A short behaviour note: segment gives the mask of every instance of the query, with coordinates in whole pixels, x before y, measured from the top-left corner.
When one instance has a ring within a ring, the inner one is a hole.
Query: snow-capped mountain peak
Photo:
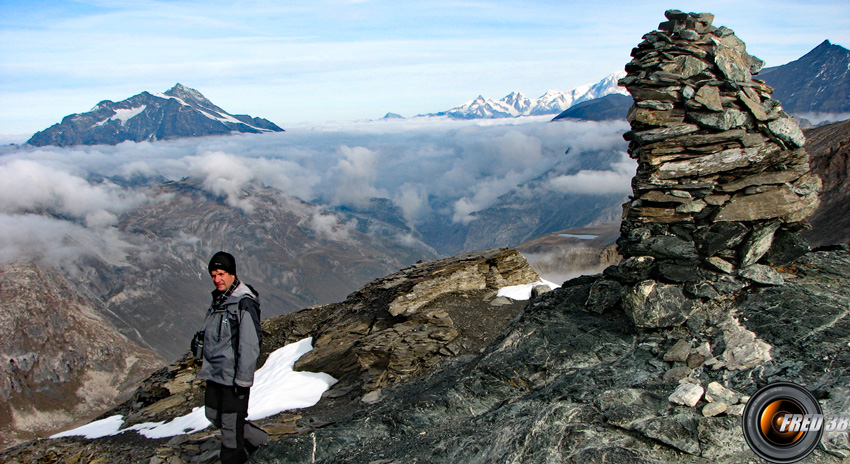
[[[90,112],[66,116],[61,123],[35,134],[27,143],[34,146],[55,145],[60,146],[106,144],[116,144],[126,141],[151,141],[184,137],[191,137],[239,132],[258,133],[284,130],[270,121],[245,115],[232,115],[214,104],[196,90],[178,84],[163,93],[152,94],[146,91],[117,103],[109,100],[100,101]]]
[[[529,98],[519,92],[513,92],[497,101],[479,95],[477,98],[440,114],[444,114],[457,119],[501,118],[537,115],[558,114],[578,103],[598,98],[614,93],[627,95],[626,89],[617,85],[618,80],[625,76],[625,72],[621,71],[611,74],[595,84],[586,84],[567,91],[549,90],[538,98]]]

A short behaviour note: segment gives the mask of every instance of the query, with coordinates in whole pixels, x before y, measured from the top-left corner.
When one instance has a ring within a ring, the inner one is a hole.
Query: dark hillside
[[[764,69],[756,76],[774,88],[774,98],[781,101],[785,110],[798,115],[809,113],[843,113],[850,112],[850,50],[826,40],[802,57],[792,62],[779,66]]]
[[[842,122],[810,129],[806,131],[807,142],[806,147],[811,159],[812,169],[819,175],[823,182],[823,191],[820,197],[821,205],[809,220],[813,228],[805,234],[812,246],[828,245],[842,243],[850,243],[850,120]]]

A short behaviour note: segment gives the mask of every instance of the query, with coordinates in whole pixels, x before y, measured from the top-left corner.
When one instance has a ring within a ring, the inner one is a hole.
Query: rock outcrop
[[[850,352],[845,348],[850,341],[850,285],[850,252],[809,252],[785,271],[786,285],[754,288],[727,302],[712,301],[705,325],[716,328],[695,336],[677,327],[638,331],[627,314],[618,308],[599,317],[587,304],[594,287],[605,280],[599,276],[578,278],[531,301],[517,320],[478,357],[458,359],[420,381],[385,389],[382,402],[367,407],[361,415],[339,418],[338,422],[302,435],[279,439],[252,459],[259,463],[365,463],[384,462],[477,463],[493,462],[734,463],[759,461],[743,440],[740,415],[749,396],[768,383],[787,380],[810,388],[828,413],[850,414],[847,386],[850,381]],[[837,463],[850,459],[850,440],[846,433],[825,433],[821,446],[804,462]],[[756,353],[769,345],[773,359],[756,364],[746,362],[747,353]],[[736,312],[740,322],[729,323],[728,312]],[[311,411],[303,411],[305,425]],[[735,370],[728,368],[730,361],[738,364]]]
[[[625,67],[629,74],[621,80],[636,100],[628,116],[633,130],[623,135],[629,142],[629,154],[640,162],[633,183],[633,201],[625,204],[618,246],[625,261],[608,276],[624,285],[623,305],[639,327],[679,326],[687,320],[699,299],[711,299],[753,284],[781,284],[781,277],[767,264],[783,264],[809,250],[799,232],[808,225],[803,220],[817,208],[820,178],[811,172],[802,131],[771,96],[772,88],[752,78],[764,63],[746,52],[745,44],[729,28],[712,26],[713,15],[669,11],[659,31],[649,32],[632,52],[633,60]]]
[[[394,385],[421,375],[440,362],[462,354],[477,353],[520,311],[522,304],[505,299],[495,299],[498,288],[535,282],[541,280],[517,250],[494,249],[414,265],[374,281],[351,295],[343,302],[307,309],[283,319],[273,332],[286,334],[286,340],[292,341],[310,336],[314,338],[314,348],[296,363],[295,370],[325,372],[340,380],[339,389],[358,385],[365,392]]]

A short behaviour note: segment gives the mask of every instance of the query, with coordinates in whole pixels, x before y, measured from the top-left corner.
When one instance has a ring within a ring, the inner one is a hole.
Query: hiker
[[[203,363],[196,377],[206,381],[205,404],[205,416],[217,427],[221,429],[221,446],[220,459],[223,464],[244,463],[252,453],[268,440],[268,436],[263,430],[247,421],[249,397],[261,344],[260,311],[259,295],[255,289],[239,280],[237,276],[235,259],[231,254],[221,251],[213,255],[208,267],[215,289],[212,293],[212,302],[207,312],[202,331],[197,334],[191,346],[196,357],[202,357]]]

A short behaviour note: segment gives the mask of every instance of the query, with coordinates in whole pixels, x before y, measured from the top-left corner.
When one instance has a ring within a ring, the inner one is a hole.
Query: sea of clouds
[[[372,198],[387,198],[397,205],[411,224],[437,213],[454,222],[467,223],[475,219],[474,213],[492,205],[501,196],[536,181],[535,195],[550,192],[585,194],[628,193],[636,164],[626,156],[622,133],[629,129],[626,122],[550,121],[548,117],[467,121],[431,117],[410,119],[308,124],[286,127],[283,133],[235,135],[137,143],[127,142],[116,146],[38,147],[8,145],[0,148],[0,226],[5,231],[0,238],[0,263],[6,263],[35,250],[41,254],[71,258],[82,249],[97,249],[119,263],[125,250],[134,246],[115,228],[122,214],[147,203],[158,201],[142,189],[128,186],[127,180],[152,179],[177,180],[189,177],[196,179],[205,190],[224,199],[231,206],[252,214],[251,198],[243,193],[256,185],[269,186],[331,211],[338,206],[366,208]],[[592,169],[576,170],[578,157],[585,152],[622,152],[618,161]],[[321,221],[313,221],[317,229],[328,226]]]

